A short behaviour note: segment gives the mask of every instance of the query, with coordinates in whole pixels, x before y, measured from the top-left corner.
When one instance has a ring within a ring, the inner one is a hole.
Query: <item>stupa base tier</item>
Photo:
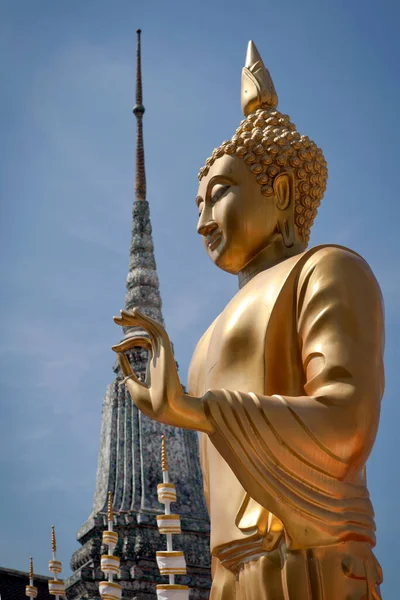
[[[101,569],[106,575],[110,574],[111,575],[118,575],[120,572],[120,558],[112,555],[101,555]]]
[[[50,560],[48,564],[49,568],[49,571],[53,573],[58,574],[62,572],[62,564],[60,561],[54,560]]]
[[[164,504],[175,502],[177,498],[175,485],[172,483],[163,483],[157,485],[158,501]]]
[[[54,595],[64,596],[65,594],[65,588],[64,581],[60,580],[49,580],[48,583],[49,594]]]
[[[156,556],[157,563],[160,571],[160,575],[186,575],[186,564],[184,555],[182,551],[157,551]]]
[[[188,586],[183,585],[169,584],[162,584],[157,586],[156,590],[157,592],[157,600],[189,600],[189,590]]]
[[[159,529],[160,534],[181,534],[181,527],[180,516],[176,514],[170,514],[168,515],[157,515],[156,517],[157,525]]]
[[[37,597],[38,591],[36,587],[28,585],[25,589],[26,596],[27,596],[31,598],[35,598]]]
[[[110,582],[103,582],[105,581],[99,583],[99,589],[102,600],[120,600],[122,595],[122,586],[116,583]]]
[[[102,536],[102,540],[103,544],[108,546],[110,552],[114,549],[118,542],[118,533],[113,531],[107,531],[107,530],[103,532]]]

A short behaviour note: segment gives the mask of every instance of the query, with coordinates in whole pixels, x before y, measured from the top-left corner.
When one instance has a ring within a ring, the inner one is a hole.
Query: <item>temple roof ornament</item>
[[[52,529],[51,541],[52,551],[52,559],[48,562],[50,572],[54,578],[49,580],[48,583],[49,593],[54,596],[57,600],[61,597],[65,597],[65,585],[63,580],[58,579],[58,575],[62,572],[62,563],[57,560],[56,552],[57,548],[56,543],[55,528],[53,524]]]
[[[29,572],[29,585],[26,586],[25,591],[26,596],[27,596],[32,600],[36,598],[38,593],[38,589],[34,585],[33,557],[30,557]]]
[[[172,535],[182,533],[180,518],[179,514],[171,514],[170,504],[176,502],[177,498],[175,484],[170,481],[168,466],[168,460],[165,435],[162,435],[162,443],[161,458],[163,482],[157,485],[157,493],[159,502],[164,505],[164,514],[156,516],[157,524],[160,534],[166,535],[167,543],[167,551],[156,551],[157,565],[162,576],[168,576],[170,582],[166,583],[158,584],[156,588],[158,600],[189,600],[189,586],[175,583],[175,576],[187,575],[187,568],[184,553],[173,549]]]

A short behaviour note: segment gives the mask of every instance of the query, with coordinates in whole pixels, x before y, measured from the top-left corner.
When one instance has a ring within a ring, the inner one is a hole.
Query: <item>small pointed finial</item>
[[[113,499],[111,491],[109,491],[108,494],[108,508],[107,513],[108,517],[108,521],[113,521]]]
[[[55,528],[53,524],[52,527],[52,533],[51,538],[52,548],[52,552],[56,552],[56,543]]]
[[[268,70],[265,66],[261,57],[254,43],[255,42],[249,41],[247,51],[245,65],[242,71],[241,104],[243,113],[246,116],[261,106],[266,106],[274,109],[278,104],[278,97],[272,79]]]
[[[33,558],[31,555],[30,559],[29,574],[29,579],[33,579],[34,574],[33,569]]]
[[[162,444],[161,457],[162,467],[162,471],[168,471],[168,459],[166,447],[166,440],[165,435],[162,435]]]

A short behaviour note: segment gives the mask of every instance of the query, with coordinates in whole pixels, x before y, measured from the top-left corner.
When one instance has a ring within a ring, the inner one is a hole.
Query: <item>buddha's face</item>
[[[212,261],[223,270],[235,274],[239,273],[251,259],[270,243],[277,234],[278,219],[275,196],[265,197],[261,192],[261,187],[247,164],[240,158],[225,154],[214,162],[207,175],[201,179],[196,202],[199,208],[199,219],[196,231],[203,236],[205,248]]]

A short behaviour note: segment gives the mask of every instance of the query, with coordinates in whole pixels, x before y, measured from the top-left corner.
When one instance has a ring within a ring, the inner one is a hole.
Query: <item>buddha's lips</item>
[[[206,242],[209,249],[212,250],[216,248],[219,244],[222,238],[222,232],[218,229],[216,230],[215,230],[210,234],[206,236]]]

